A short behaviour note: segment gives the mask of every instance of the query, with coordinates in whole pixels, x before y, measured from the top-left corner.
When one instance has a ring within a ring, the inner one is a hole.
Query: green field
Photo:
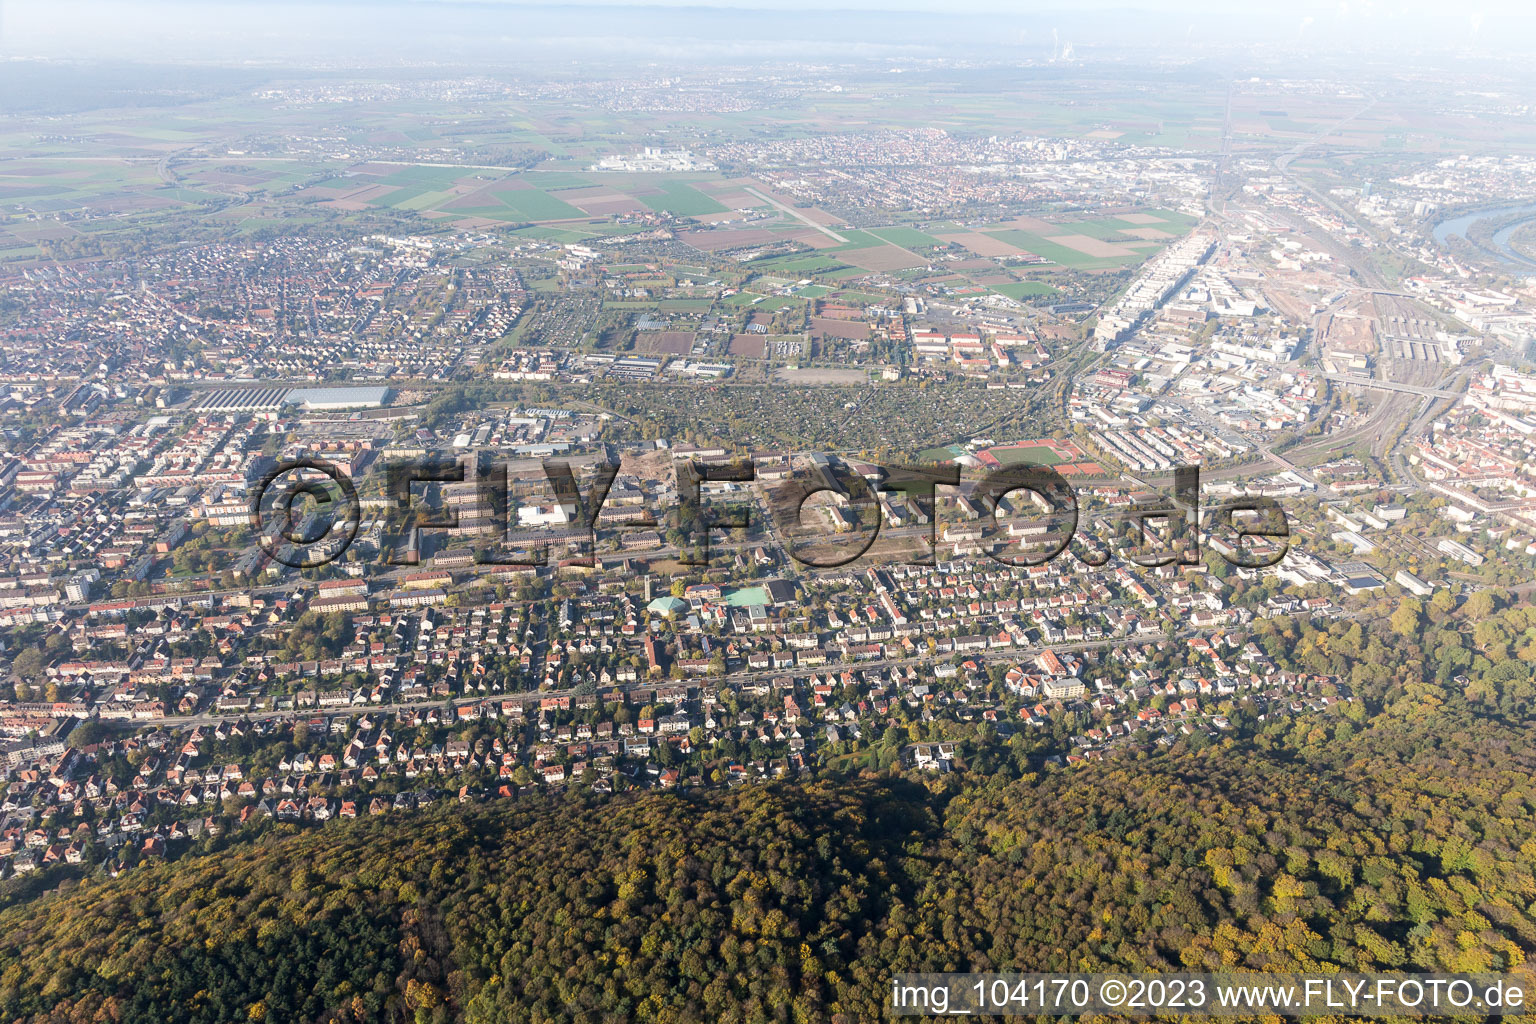
[[[535,189],[499,191],[495,196],[504,206],[518,214],[523,219],[535,221],[578,219],[590,219],[587,214],[545,192]]]
[[[1157,217],[1182,233],[1186,232],[1191,229],[1197,224],[1199,219],[1193,216],[1179,212],[1159,209],[1143,211],[1152,216]]]
[[[397,188],[383,195],[368,200],[369,205],[379,207],[394,207],[398,204],[409,202],[420,196],[434,193],[428,186],[403,187]]]
[[[1126,230],[1138,226],[1166,230],[1162,225],[1135,225],[1112,217],[1092,220],[1075,221],[1061,224],[1062,234],[1079,234],[1105,241],[1116,241],[1128,238]]]
[[[450,201],[454,198],[454,193],[436,190],[424,192],[403,201],[398,200],[391,204],[396,209],[418,211],[438,208],[441,204]]]
[[[1050,296],[1059,294],[1059,290],[1048,284],[1035,281],[1026,281],[1007,284],[989,286],[992,291],[1013,299],[1018,300],[1041,296]]]
[[[835,273],[849,266],[838,259],[832,259],[827,256],[810,256],[805,259],[786,259],[781,263],[768,264],[764,269],[796,275],[806,275],[806,273]]]
[[[634,234],[645,230],[644,225],[636,224],[617,224],[595,223],[588,226],[583,230],[589,230],[595,235],[607,237]]]
[[[1060,465],[1064,460],[1050,448],[1043,446],[1028,446],[1024,447],[1000,449],[996,448],[988,450],[1003,466],[1010,466],[1024,464],[1051,466]]]
[[[893,244],[906,248],[919,248],[942,247],[944,243],[923,232],[908,227],[892,227],[886,228],[872,229],[869,233]]]
[[[826,274],[845,268],[846,264],[832,258],[819,255],[797,255],[785,257],[775,257],[752,262],[751,267],[764,272],[783,273],[795,275]]]
[[[889,296],[852,290],[844,290],[837,293],[836,300],[856,305],[879,305],[889,301]]]
[[[836,232],[849,240],[846,244],[836,246],[819,251],[833,253],[879,247],[888,244],[884,239],[869,231],[854,229],[844,229]]]
[[[521,179],[538,188],[556,190],[560,189],[585,187],[593,184],[590,179],[577,174],[561,171],[528,171],[520,175]]]
[[[928,449],[918,453],[914,458],[920,463],[949,463],[957,456],[965,452],[963,444]]]
[[[215,194],[187,188],[172,187],[157,190],[152,194],[176,199],[183,202],[196,204],[218,202],[227,198]]]
[[[561,243],[578,243],[586,240],[592,236],[587,232],[536,225],[515,230],[513,234],[520,236]]]
[[[759,310],[774,311],[791,306],[799,305],[804,301],[797,297],[779,296],[771,296],[766,298],[754,307]]]
[[[1109,257],[1094,257],[1051,241],[1039,235],[1019,230],[984,231],[989,236],[1027,250],[1065,267],[1086,270],[1105,269],[1141,263],[1144,257],[1138,254]],[[1064,225],[1061,233],[1066,234],[1073,233]]]
[[[697,216],[707,214],[726,212],[726,207],[703,193],[682,182],[667,182],[661,185],[662,195],[642,195],[638,197],[645,205],[658,212],[667,212],[677,216]]]
[[[430,189],[446,189],[461,179],[474,175],[474,169],[463,167],[435,167],[418,165],[404,168],[379,179],[377,183],[405,187],[422,187]]]

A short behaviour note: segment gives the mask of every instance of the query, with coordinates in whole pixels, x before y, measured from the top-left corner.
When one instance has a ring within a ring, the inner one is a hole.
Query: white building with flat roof
[[[296,389],[289,391],[282,401],[285,406],[298,406],[307,411],[318,412],[365,408],[378,408],[386,404],[391,395],[390,388],[381,386],[366,386],[362,387],[332,387]]]

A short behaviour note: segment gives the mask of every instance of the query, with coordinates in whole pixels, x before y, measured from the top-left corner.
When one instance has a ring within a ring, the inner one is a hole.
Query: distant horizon
[[[828,6],[797,0],[771,6],[749,0],[617,0],[559,5],[531,0],[388,0],[382,3],[334,0],[311,4],[231,0],[202,4],[181,0],[111,3],[104,0],[0,0],[0,58],[249,61],[385,60],[416,61],[564,58],[629,59],[859,59],[883,55],[982,57],[999,53],[1049,56],[1053,46],[1070,44],[1077,56],[1119,50],[1151,52],[1172,60],[1206,57],[1231,49],[1273,53],[1376,53],[1394,58],[1413,51],[1511,56],[1536,45],[1536,13],[1511,3],[1481,4],[1470,10],[1425,3],[1391,5],[1308,2],[1236,10],[1212,0],[1089,0],[1084,4],[1027,8],[994,0],[970,0],[943,6],[911,0],[840,0]],[[871,31],[870,16],[880,16],[878,30]]]

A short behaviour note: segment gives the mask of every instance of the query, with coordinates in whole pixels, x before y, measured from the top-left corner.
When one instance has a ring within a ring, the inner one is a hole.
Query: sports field
[[[1053,466],[1060,464],[1066,460],[1052,448],[1044,445],[1026,445],[1014,447],[998,447],[987,450],[1001,465],[1010,466],[1023,464]]]

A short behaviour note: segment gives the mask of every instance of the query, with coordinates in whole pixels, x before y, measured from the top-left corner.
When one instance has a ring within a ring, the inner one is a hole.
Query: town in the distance
[[[1439,79],[1401,67],[1295,70],[1279,60],[1233,75],[1082,59],[1062,44],[1026,62],[900,60],[624,68],[610,73],[296,70],[206,79],[119,105],[22,109],[0,118],[0,292],[0,876],[129,872],[246,828],[335,828],[339,819],[420,813],[432,804],[752,786],[790,778],[1075,773],[1116,757],[1205,748],[1293,722],[1366,718],[1348,672],[1318,672],[1312,635],[1359,639],[1361,625],[1408,634],[1467,615],[1466,645],[1440,648],[1445,685],[1494,702],[1533,655],[1492,616],[1529,595],[1536,557],[1536,140],[1527,133],[1531,100],[1490,65]],[[1266,496],[1285,513],[1284,558],[1253,568],[1240,555],[1282,550],[1276,537],[1228,538],[1205,516],[1185,558],[1149,559],[1170,523],[1200,513],[1171,499],[1180,467],[1200,468],[1199,506]],[[258,485],[304,462],[332,466],[357,492],[345,516],[315,471],[285,519],[300,536],[350,539],[340,556],[297,568],[279,557]],[[1069,548],[1035,565],[1008,561],[1060,536],[1038,495],[973,493],[990,470],[1050,466],[1081,506]],[[611,476],[591,531],[545,471],[565,464],[583,496]],[[932,497],[882,486],[894,466],[960,473]],[[427,465],[463,471],[392,494],[390,472]],[[678,471],[748,464],[751,479],[705,479],[692,495]],[[701,565],[689,515],[723,520]],[[1152,501],[1169,515],[1148,525],[1126,515]],[[850,480],[874,496],[861,523]]]

